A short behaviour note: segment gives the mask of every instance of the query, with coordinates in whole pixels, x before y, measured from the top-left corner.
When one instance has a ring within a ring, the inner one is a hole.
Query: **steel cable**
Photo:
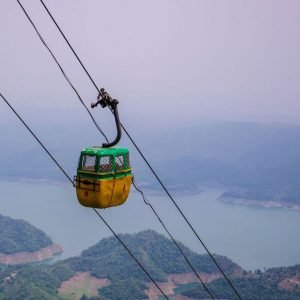
[[[66,73],[52,51],[49,47],[37,28],[25,9],[22,5],[19,0],[17,1],[21,7],[27,18],[30,22],[41,41],[51,55],[57,65],[65,78],[76,94],[80,101],[84,106],[89,113],[92,119],[102,135],[105,137],[106,141],[108,141],[104,133],[100,128],[87,108],[79,94],[74,86],[66,74]],[[181,253],[189,266],[190,266],[195,275],[199,280],[202,285],[207,292],[211,299],[215,299],[214,297],[205,284],[197,272],[183,252],[178,244],[166,227],[151,204],[147,202],[141,189],[136,186],[136,183],[133,183],[136,190],[141,194],[144,201],[152,210],[165,230]],[[87,71],[74,50],[73,53],[80,62],[80,63],[87,73]],[[47,8],[42,1],[41,1],[45,8]],[[54,19],[53,20],[57,26],[58,26]],[[64,33],[60,30],[61,34]],[[50,12],[47,10],[48,14]],[[69,43],[67,44],[71,47]],[[94,82],[92,83],[96,86]]]
[[[158,175],[144,155],[122,123],[121,122],[121,126],[124,131],[151,171],[162,187],[165,192],[190,228],[194,234],[205,250],[211,258],[236,295],[240,300],[242,300],[242,298],[228,277],[224,272],[221,267],[207,247],[198,234],[193,226],[183,212]],[[75,51],[55,20],[51,13],[42,0],[40,1],[53,21],[67,43],[73,53],[98,92],[100,91],[98,87]],[[53,55],[49,48],[45,43],[34,25],[32,21],[22,6],[19,0],[17,0],[20,5],[41,39],[44,44],[50,52],[53,57]],[[107,139],[104,133],[100,130],[99,130],[103,136]],[[91,117],[91,114],[87,108],[87,110]],[[59,65],[57,61],[55,62]]]
[[[9,107],[23,124],[35,139],[46,152],[48,155],[52,160],[59,168],[67,178],[73,186],[73,182],[71,178],[65,171],[63,168],[54,157],[47,149],[37,136],[30,128],[27,124],[23,119],[16,111],[4,96],[0,93],[0,96]],[[161,293],[166,299],[170,299],[168,297],[158,285],[156,282],[148,272],[138,260],[130,250],[116,233],[108,223],[98,211],[94,208],[92,208],[98,216],[109,229],[126,250],[148,277]]]

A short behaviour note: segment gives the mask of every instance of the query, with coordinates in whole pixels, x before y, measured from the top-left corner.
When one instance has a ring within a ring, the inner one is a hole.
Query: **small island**
[[[38,262],[50,259],[63,252],[63,248],[59,245],[55,244],[44,232],[23,220],[18,220],[8,217],[0,215],[0,264],[9,265],[23,264],[27,263]]]

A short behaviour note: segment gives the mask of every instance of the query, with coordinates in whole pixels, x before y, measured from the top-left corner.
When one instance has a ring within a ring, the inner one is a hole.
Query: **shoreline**
[[[274,200],[261,200],[240,198],[230,197],[221,195],[217,200],[224,203],[236,205],[249,206],[253,206],[265,208],[274,208],[283,209],[300,212],[300,205],[292,202],[286,202]],[[17,177],[0,177],[0,181],[9,183],[18,182],[32,184],[49,184],[55,186],[62,186],[66,187],[70,185],[63,181],[50,179],[50,180],[43,178],[37,179],[39,178]],[[202,194],[208,188],[219,188],[223,190],[227,190],[225,186],[214,184],[207,184],[209,185],[199,186],[195,189],[184,189],[182,188],[178,189],[171,186],[169,188],[172,193],[177,196],[189,196],[193,195]],[[154,196],[160,196],[165,194],[163,190],[158,189],[154,189],[147,185],[147,184],[143,186],[142,182],[141,187],[151,195]]]
[[[221,201],[221,202],[230,204],[248,206],[252,206],[261,207],[269,209],[272,208],[285,209],[300,212],[300,204],[296,204],[291,202],[285,202],[273,200],[265,200],[261,201],[253,199],[236,198],[232,197],[220,196],[217,200]]]
[[[34,252],[22,252],[11,254],[0,253],[0,264],[7,265],[14,265],[32,263],[42,262],[51,259],[60,254],[63,252],[63,248],[59,245],[57,244],[53,244],[51,245],[41,249]]]

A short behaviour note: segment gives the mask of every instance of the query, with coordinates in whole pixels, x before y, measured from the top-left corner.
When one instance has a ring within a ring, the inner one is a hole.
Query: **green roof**
[[[100,156],[109,155],[113,155],[113,156],[121,154],[125,154],[129,153],[129,150],[126,148],[120,148],[116,147],[110,148],[103,148],[99,146],[95,146],[91,147],[87,147],[83,149],[82,149],[81,153],[84,154]]]

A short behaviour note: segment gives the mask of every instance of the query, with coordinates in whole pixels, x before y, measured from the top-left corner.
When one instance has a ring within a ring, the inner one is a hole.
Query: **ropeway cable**
[[[215,264],[234,292],[240,300],[242,300],[242,298],[230,280],[224,272],[221,267],[212,254],[209,250],[185,215],[176,202],[160,178],[140,149],[122,123],[121,124],[122,128],[141,156],[145,162],[168,196],[188,225],[198,240],[204,248]],[[42,0],[40,1],[53,21],[60,32],[69,46],[75,56],[97,90],[99,93],[99,89],[89,73],[81,61],[79,57],[69,42],[52,15]],[[27,17],[44,44],[49,51],[53,55],[51,51],[42,38],[34,24],[25,10],[21,4],[19,0],[16,0],[22,8]],[[98,131],[105,136],[101,130]],[[87,108],[87,110],[91,117],[91,114]],[[59,63],[56,61],[57,65]]]
[[[212,298],[210,299],[215,299],[214,295],[212,293],[208,288],[200,276],[195,269],[190,261],[184,253],[183,251],[176,240],[175,240],[173,236],[167,228],[162,220],[159,216],[154,208],[151,204],[152,203],[148,202],[143,192],[137,185],[134,180],[132,182],[135,188],[141,195],[145,204],[149,206],[169,236],[180,252],[181,254],[184,258],[186,262],[192,270],[193,272],[199,280],[205,290],[209,295]]]
[[[44,145],[23,119],[12,106],[4,96],[0,93],[0,96],[3,100],[18,118],[20,120],[30,133],[45,151],[52,160],[58,167],[63,173],[73,186],[73,182],[71,178],[65,171],[63,168],[54,157],[47,149]],[[138,260],[130,250],[112,228],[99,212],[94,208],[92,208],[98,216],[109,229],[122,245],[125,249],[135,261],[138,265],[144,272],[152,282],[166,299],[170,299],[168,297],[158,285],[152,277],[148,272]]]
[[[224,272],[205,244],[204,243],[192,225],[188,220],[170,193],[153,168],[131,136],[122,123],[121,124],[122,128],[128,137],[147,165],[166,193],[173,203],[188,225],[198,240],[202,245],[216,265],[224,277],[239,299],[242,300],[242,298],[230,280]],[[54,23],[68,45],[80,64],[90,80],[98,92],[101,90],[98,87],[90,74],[84,65],[74,49],[68,40],[58,24],[49,10],[45,4],[43,0],[40,0],[41,3]]]
[[[40,33],[28,14],[25,9],[20,2],[20,1],[17,0],[23,11],[30,22],[41,41],[51,55],[55,62],[58,66],[63,75],[69,84],[76,94],[80,101],[84,106],[85,108],[89,113],[96,126],[107,141],[108,141],[107,138],[104,133],[100,128],[87,108],[79,94],[59,62],[50,48]],[[134,181],[133,184],[136,190],[141,194],[144,201],[152,210],[158,219],[159,222],[161,223],[165,230],[172,240],[181,253],[187,263],[191,268],[196,277],[197,277],[211,299],[215,299],[213,295],[209,290],[208,288],[199,275],[189,260],[181,249],[179,245],[171,234],[166,227],[151,204],[147,202],[145,198],[143,193],[140,188],[139,189]],[[79,59],[78,55],[76,59]],[[69,46],[71,46],[70,43]],[[105,222],[105,220],[102,221]],[[83,64],[82,65],[84,68]]]
[[[211,299],[215,299],[214,297],[193,266],[189,260],[181,249],[179,245],[171,234],[166,227],[151,204],[147,202],[145,198],[143,193],[140,188],[139,189],[134,181],[133,184],[136,190],[141,194],[144,201],[152,210],[158,219],[159,222],[161,223],[165,230],[172,240],[181,253],[187,263],[191,268],[196,277],[197,277],[204,288],[207,292]],[[63,74],[65,78],[75,92],[79,99],[80,99],[81,103],[83,103],[83,101],[77,91],[59,62],[52,51],[49,47],[46,42],[29,16],[25,9],[21,4],[18,0],[18,2],[26,16],[27,17],[34,28],[40,39],[46,48],[49,52]],[[102,130],[100,130],[100,133],[107,139]],[[74,53],[76,56],[78,60],[80,58],[79,57]],[[88,110],[85,105],[84,105],[87,110],[88,112]],[[71,47],[69,43],[67,44]],[[82,63],[80,64],[84,67]],[[88,71],[85,68],[86,72]]]
[[[33,22],[25,9],[19,0],[17,0],[18,3],[21,8],[37,34],[41,41],[48,51],[58,66],[63,75],[73,90],[76,94],[81,104],[82,104],[92,120],[96,127],[106,140],[108,143],[108,139],[103,131],[99,125],[96,121],[86,105],[82,99],[80,95],[71,81],[65,72],[52,51],[42,36]]]

